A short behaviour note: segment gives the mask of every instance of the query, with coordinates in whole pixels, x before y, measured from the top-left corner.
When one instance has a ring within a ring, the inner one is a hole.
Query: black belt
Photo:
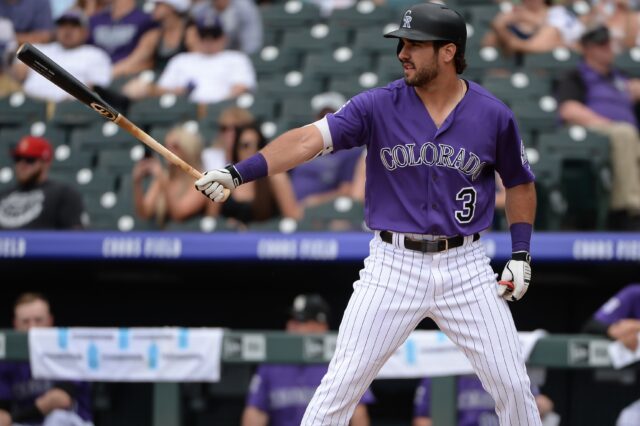
[[[444,238],[433,240],[417,240],[406,237],[404,237],[404,244],[405,248],[426,253],[432,253],[439,252],[458,247],[464,243],[464,236],[459,235],[448,238]],[[381,240],[387,243],[392,243],[393,239],[393,233],[389,231],[380,231]],[[481,236],[476,232],[473,236],[473,242],[477,241]]]

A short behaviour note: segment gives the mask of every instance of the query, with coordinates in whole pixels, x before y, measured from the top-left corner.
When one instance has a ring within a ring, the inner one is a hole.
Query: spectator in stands
[[[165,167],[157,157],[150,154],[135,164],[132,175],[134,203],[136,214],[141,218],[148,220],[154,219],[160,227],[164,226],[169,221],[180,222],[204,213],[209,203],[202,201],[199,192],[194,190],[192,178],[180,168],[172,163]],[[165,138],[165,146],[189,164],[198,170],[202,169],[201,159],[203,146],[201,135],[186,128],[182,124],[170,129]],[[147,190],[144,189],[145,177],[151,177]]]
[[[576,48],[576,44],[584,28],[582,22],[567,8],[561,5],[551,6],[551,0],[523,0],[520,5],[516,5],[509,11],[498,14],[491,23],[491,30],[484,36],[483,45],[488,46],[499,46],[507,56],[514,53],[536,53],[547,52],[561,46]]]
[[[89,384],[85,382],[63,382],[32,378],[29,361],[0,361],[0,426],[23,425],[35,426],[39,425],[54,426],[92,426],[91,391]],[[49,301],[40,293],[23,293],[14,304],[14,329],[21,332],[27,332],[33,327],[53,327],[53,321]]]
[[[132,53],[145,33],[156,25],[148,14],[142,11],[136,4],[136,0],[112,0],[110,7],[90,17],[90,32],[89,43],[99,47],[106,51],[110,57],[113,65],[124,59]]]
[[[227,35],[227,44],[226,48],[234,50],[239,50],[249,55],[258,52],[261,48],[263,44],[263,26],[261,14],[256,4],[253,0],[207,0],[194,5],[191,14],[195,19],[202,17],[219,17],[221,23]]]
[[[0,17],[8,18],[13,24],[16,35],[17,41],[19,45],[26,42],[33,43],[48,43],[51,39],[54,25],[49,0],[4,0],[0,2]]]
[[[285,172],[271,176],[265,177],[241,186],[232,192],[228,200],[223,203],[210,203],[208,208],[210,215],[216,216],[220,215],[237,222],[239,229],[243,229],[246,224],[264,221],[282,216],[299,220],[302,216],[302,209],[296,201],[289,177]],[[235,163],[248,158],[266,145],[266,140],[257,123],[237,129],[231,161]]]
[[[99,12],[101,12],[108,8],[112,0],[76,0],[72,8],[75,8],[83,11],[86,15],[90,17]],[[53,2],[58,1],[56,0],[52,0]]]
[[[592,26],[600,24],[605,26],[609,29],[613,51],[617,54],[636,46],[637,38],[639,34],[639,21],[638,12],[632,8],[629,0],[601,0],[593,2],[591,12],[583,17],[588,26]]]
[[[610,138],[613,175],[610,204],[611,214],[611,227],[621,229],[640,229],[640,140],[638,134],[638,123],[634,110],[634,105],[640,98],[640,80],[627,78],[613,66],[614,57],[609,30],[603,26],[598,26],[586,31],[581,40],[583,59],[577,68],[568,73],[559,83],[557,94],[560,118],[568,125],[579,125],[599,133],[606,135]]]
[[[603,335],[621,342],[631,351],[637,351],[640,331],[640,283],[631,283],[620,290],[597,310],[594,314],[585,324],[582,331],[586,333]],[[616,426],[634,426],[640,424],[640,399],[622,410],[617,420]]]
[[[149,84],[144,88],[136,87],[134,91],[126,90],[129,96],[136,97],[172,93],[178,95],[188,95],[192,102],[203,104],[214,103],[235,97],[256,87],[256,73],[249,57],[245,53],[225,49],[226,44],[224,30],[216,18],[204,17],[197,22],[197,34],[193,46],[194,50],[174,56],[168,63],[165,69],[155,85]]]
[[[0,17],[0,98],[7,96],[12,93],[21,89],[21,86],[12,75],[10,66],[14,54],[17,48],[17,43],[13,25],[9,19]]]
[[[0,193],[0,229],[55,229],[59,230],[82,229],[85,221],[84,206],[81,194],[74,188],[68,185],[49,179],[48,175],[53,155],[52,147],[46,139],[38,137],[26,136],[20,140],[17,146],[11,153],[15,162],[14,170],[16,181],[16,186]]]
[[[340,196],[350,196],[356,164],[362,153],[362,148],[352,150],[346,150],[330,155],[326,155],[301,165],[289,172],[297,199],[305,207],[311,207],[331,201]],[[325,92],[313,97],[311,101],[315,116],[315,120],[319,120],[327,114],[337,111],[347,100],[338,92]]]
[[[87,17],[80,11],[70,10],[56,20],[56,42],[35,46],[83,83],[89,86],[108,86],[111,81],[111,63],[108,56],[99,48],[86,44],[87,36]],[[23,81],[23,89],[28,96],[57,102],[68,99],[73,99],[72,96],[49,81],[20,61],[15,61],[13,67],[14,74],[19,81]]]
[[[113,73],[114,77],[134,74],[147,69],[153,69],[158,75],[162,72],[170,59],[176,55],[187,51],[186,36],[189,23],[186,15],[190,6],[189,0],[153,0],[154,6],[152,18],[159,26],[148,31],[143,35],[133,52],[114,66]]]
[[[242,416],[241,426],[284,426],[300,424],[306,407],[327,369],[327,364],[263,364],[259,366],[251,382],[244,412]],[[329,319],[330,311],[328,303],[318,294],[302,294],[295,297],[286,326],[287,332],[295,334],[317,334],[326,333],[329,329]],[[356,408],[349,424],[353,426],[368,426],[370,422],[367,406],[375,401],[373,395],[368,389]]]
[[[225,49],[226,39],[223,28],[218,20],[210,17],[206,17],[197,21],[198,36],[195,46],[195,51],[181,54],[171,59],[157,84],[160,92],[167,92],[184,94],[190,91],[190,101],[201,103],[213,103],[235,97],[256,87],[256,74],[250,59],[246,54]]]
[[[495,411],[495,403],[489,393],[485,391],[479,378],[475,374],[456,377],[457,396],[456,400],[458,404],[457,411],[458,426],[485,426],[498,425],[498,418]],[[412,426],[432,426],[431,413],[432,381],[429,377],[422,379],[416,391],[414,402],[414,417]],[[532,384],[532,389],[544,426],[558,426],[560,419],[558,414],[553,411],[553,402],[545,395],[540,393],[538,387]]]
[[[210,146],[203,151],[203,164],[206,170],[211,170],[213,168],[223,167],[230,162],[233,155],[233,148],[238,128],[250,125],[255,121],[254,116],[247,109],[235,106],[231,106],[222,110],[219,115],[217,121],[217,133]]]

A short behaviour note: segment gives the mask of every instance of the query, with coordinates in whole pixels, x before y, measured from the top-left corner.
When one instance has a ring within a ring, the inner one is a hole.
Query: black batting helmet
[[[463,17],[456,11],[444,5],[433,3],[421,3],[410,7],[404,13],[400,24],[400,28],[383,35],[387,38],[404,38],[417,41],[434,41],[438,40],[449,41],[455,44],[460,52],[464,54],[467,36],[466,25]]]

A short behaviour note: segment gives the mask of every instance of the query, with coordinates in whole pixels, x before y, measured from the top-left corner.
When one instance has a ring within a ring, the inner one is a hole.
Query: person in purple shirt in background
[[[90,18],[90,35],[88,43],[104,49],[110,56],[113,64],[116,64],[133,52],[144,33],[148,30],[157,26],[150,15],[144,12],[136,5],[136,0],[113,0],[111,6],[103,11],[97,13]]]
[[[457,426],[498,426],[499,422],[495,412],[495,403],[490,394],[483,389],[482,384],[476,375],[463,375],[457,377]],[[431,379],[427,377],[422,379],[416,390],[414,401],[414,417],[412,426],[432,426],[431,414],[432,383]],[[532,384],[531,389],[537,403],[544,426],[558,426],[560,419],[558,414],[553,411],[553,402],[545,395],[541,394],[537,386]]]
[[[621,342],[631,351],[637,351],[640,334],[640,283],[630,283],[619,291],[599,308],[583,327],[583,333],[600,334]],[[616,426],[636,426],[640,424],[640,399],[622,410],[617,420]]]
[[[299,426],[308,403],[327,370],[327,364],[263,364],[259,366],[251,382],[242,419],[241,426]],[[289,333],[300,334],[313,334],[326,333],[329,329],[330,308],[327,302],[319,294],[301,294],[294,299],[286,329]],[[375,401],[373,395],[368,389],[357,406],[349,424],[353,426],[366,426],[370,424],[367,406]]]
[[[85,382],[59,382],[32,378],[29,361],[0,361],[0,426],[40,425],[47,426],[92,426],[91,391],[89,384]],[[14,329],[21,332],[27,332],[33,327],[53,327],[53,321],[49,303],[44,295],[37,293],[23,293],[14,304]]]
[[[0,0],[0,17],[8,18],[12,22],[16,37],[17,44],[27,43],[49,43],[52,39],[54,28],[54,23],[49,0]]]
[[[334,154],[320,157],[314,161],[302,164],[290,171],[291,178],[296,198],[306,207],[310,207],[328,202],[340,196],[350,196],[355,167],[362,152],[362,148],[335,152]],[[316,95],[310,100],[315,113],[315,120],[319,120],[329,113],[334,113],[346,103],[346,99],[338,92],[327,92]]]
[[[407,9],[399,19],[399,29],[384,36],[397,39],[396,53],[405,78],[357,94],[338,110],[311,124],[285,132],[254,155],[228,167],[208,171],[194,185],[214,202],[221,202],[239,185],[269,175],[284,172],[325,153],[366,146],[365,223],[373,232],[370,249],[339,328],[336,349],[327,372],[307,408],[302,426],[346,426],[361,398],[388,359],[425,317],[431,319],[465,354],[484,385],[495,400],[501,425],[541,425],[513,318],[507,303],[523,298],[531,280],[530,246],[536,203],[534,179],[512,110],[481,86],[458,76],[465,71],[466,24],[460,12],[436,3],[419,3]],[[479,234],[491,226],[494,215],[496,170],[506,187],[505,211],[510,227],[512,256],[504,267],[499,284]]]
[[[626,286],[617,293],[599,308],[583,327],[583,332],[588,333],[605,335],[612,339],[621,341],[626,347],[633,351],[637,350],[640,330],[640,283],[633,283]]]

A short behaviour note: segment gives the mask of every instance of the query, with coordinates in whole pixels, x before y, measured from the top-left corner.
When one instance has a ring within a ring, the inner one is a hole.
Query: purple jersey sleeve
[[[414,417],[430,417],[431,385],[431,379],[427,377],[422,379],[416,390],[414,401]]]
[[[12,400],[11,377],[11,370],[8,364],[4,362],[0,362],[0,400]]]
[[[246,405],[255,407],[265,412],[269,412],[269,385],[270,387],[266,366],[262,365],[258,367],[258,368],[251,381],[248,396],[247,394]]]
[[[625,287],[610,299],[594,314],[594,318],[599,321],[609,325],[614,323],[622,319],[640,319],[640,283],[634,283]]]
[[[524,143],[521,137],[515,120],[513,114],[509,114],[506,118],[502,129],[498,136],[497,142],[496,163],[496,170],[499,173],[505,187],[508,188],[533,181],[534,177],[529,165],[526,154]]]
[[[346,149],[365,144],[369,136],[370,130],[371,110],[370,106],[372,101],[373,95],[369,92],[364,92],[357,95],[348,101],[339,110],[332,114],[327,114],[334,150]]]

